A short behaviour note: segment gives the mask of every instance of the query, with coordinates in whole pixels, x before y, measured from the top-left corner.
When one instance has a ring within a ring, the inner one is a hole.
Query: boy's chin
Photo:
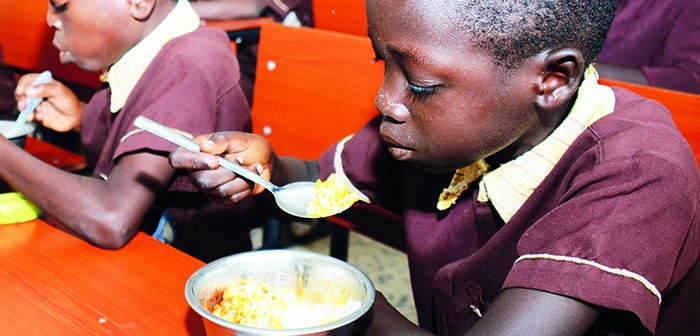
[[[437,166],[434,161],[430,162],[431,161],[426,162],[419,160],[411,160],[407,162],[418,170],[424,173],[435,175],[454,173],[458,169],[462,167],[455,168],[450,166]]]
[[[62,64],[74,63],[78,64],[77,63],[75,59],[71,53],[67,51],[59,51],[59,59]]]
[[[85,62],[77,59],[71,56],[67,57],[61,57],[60,60],[62,64],[67,64],[72,63],[84,70],[90,72],[102,72],[104,68],[103,66],[89,62]]]

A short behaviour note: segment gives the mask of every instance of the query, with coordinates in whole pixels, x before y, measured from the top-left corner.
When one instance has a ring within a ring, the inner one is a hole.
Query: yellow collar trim
[[[355,187],[345,173],[343,167],[342,158],[342,154],[344,147],[345,143],[351,139],[355,135],[353,134],[347,136],[336,145],[336,150],[333,162],[335,171],[338,176],[346,181],[351,192],[357,193],[359,200],[360,200],[366,203],[371,203],[370,199],[363,193]]]
[[[478,179],[487,172],[488,166],[484,160],[480,160],[475,163],[457,170],[454,175],[449,186],[443,190],[439,197],[437,205],[437,209],[441,211],[447,209],[456,203],[457,199],[461,196],[463,192],[467,190],[470,184]]]
[[[574,141],[590,125],[601,118],[613,112],[615,101],[614,93],[610,87],[598,84],[597,80],[598,74],[591,65],[586,71],[584,79],[578,92],[578,97],[570,113],[556,129],[542,142],[519,157],[502,165],[496,169],[485,174],[481,180],[478,201],[485,202],[490,200],[501,217],[507,223],[549,173]]]
[[[147,68],[166,43],[175,38],[194,31],[200,26],[201,20],[188,1],[181,0],[161,23],[149,34],[126,53],[114,64],[110,68],[106,77],[101,80],[110,82],[111,98],[110,110],[114,113],[120,111],[125,104],[130,94]]]

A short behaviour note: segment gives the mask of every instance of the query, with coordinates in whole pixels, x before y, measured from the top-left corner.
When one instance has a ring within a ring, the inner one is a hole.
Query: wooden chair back
[[[314,27],[316,28],[346,33],[363,36],[367,36],[367,27],[366,4],[364,0],[315,0],[311,3],[314,15]]]
[[[53,30],[48,26],[46,17],[48,2],[44,0],[25,0],[17,1],[7,0],[0,7],[0,47],[2,51],[4,63],[23,72],[40,72],[46,70],[50,70],[55,78],[94,88],[99,86],[99,74],[87,72],[73,64],[65,65],[61,64],[58,55],[58,50],[52,45],[53,35]]]
[[[368,38],[311,28],[296,28],[275,24],[264,24],[261,28],[254,95],[252,106],[253,133],[265,135],[279,155],[289,155],[304,159],[317,159],[322,152],[348,135],[356,132],[370,119],[378,114],[373,100],[383,80],[383,66],[373,61],[375,56]]]
[[[622,87],[630,90],[642,96],[659,102],[669,109],[677,126],[689,143],[695,155],[697,161],[700,166],[700,95],[693,94],[660,88],[624,82],[601,78],[599,82],[605,85]]]

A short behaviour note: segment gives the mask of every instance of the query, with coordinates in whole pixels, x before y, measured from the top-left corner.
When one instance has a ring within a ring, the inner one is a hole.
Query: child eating
[[[380,114],[343,145],[329,149],[318,161],[303,162],[290,157],[277,157],[262,136],[233,132],[197,136],[203,154],[179,149],[169,156],[172,167],[189,170],[195,184],[214,199],[230,204],[262,191],[260,185],[252,188],[218,166],[214,154],[235,158],[278,185],[298,180],[313,180],[340,171],[371,201],[399,213],[404,218],[411,282],[420,326],[416,326],[399,315],[380,295],[359,333],[373,334],[508,335],[648,334],[681,335],[697,332],[700,311],[693,307],[700,297],[699,238],[700,175],[692,151],[663,106],[626,90],[599,85],[593,65],[615,13],[617,1],[509,0],[367,0],[368,32],[379,60],[385,62],[384,82],[375,99]],[[259,195],[257,201],[273,208],[266,194]]]
[[[169,167],[168,154],[175,146],[148,133],[136,131],[132,121],[141,114],[183,132],[195,134],[225,130],[249,131],[251,127],[249,106],[238,83],[239,71],[229,40],[224,32],[202,27],[198,16],[187,1],[125,0],[49,0],[47,22],[55,31],[53,42],[63,63],[72,62],[89,71],[104,71],[105,86],[95,94],[87,104],[79,101],[67,87],[57,81],[34,87],[30,85],[37,74],[26,75],[20,79],[15,93],[21,110],[28,97],[44,97],[32,119],[55,131],[79,130],[92,177],[73,175],[48,166],[0,137],[0,152],[4,162],[0,167],[0,177],[38,206],[51,222],[102,248],[113,249],[123,248],[141,229],[204,261],[251,249],[249,230],[259,218],[252,200],[228,207],[210,201],[190,184],[188,175]]]

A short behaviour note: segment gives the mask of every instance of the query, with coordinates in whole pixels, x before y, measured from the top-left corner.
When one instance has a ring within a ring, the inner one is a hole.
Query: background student
[[[700,0],[620,0],[618,10],[603,48],[595,65],[601,77],[686,92],[700,94],[700,19]]]
[[[86,158],[92,177],[73,175],[51,167],[21,150],[5,139],[0,137],[0,177],[38,206],[57,225],[100,247],[114,249],[122,248],[141,230],[153,233],[155,237],[205,261],[252,248],[248,232],[259,217],[251,200],[228,208],[210,201],[190,184],[188,176],[171,168],[167,156],[175,146],[148,133],[136,131],[132,121],[141,114],[183,132],[196,133],[231,129],[251,131],[250,111],[238,83],[238,68],[228,38],[222,31],[201,27],[199,17],[187,1],[125,0],[95,0],[86,2],[50,1],[47,16],[48,23],[55,31],[54,42],[63,63],[72,62],[89,71],[104,71],[105,87],[93,95],[87,104],[79,101],[67,87],[57,81],[45,85],[29,86],[37,74],[26,75],[20,79],[16,90],[20,110],[28,97],[41,97],[45,99],[33,116],[34,120],[56,131],[80,130]]]

